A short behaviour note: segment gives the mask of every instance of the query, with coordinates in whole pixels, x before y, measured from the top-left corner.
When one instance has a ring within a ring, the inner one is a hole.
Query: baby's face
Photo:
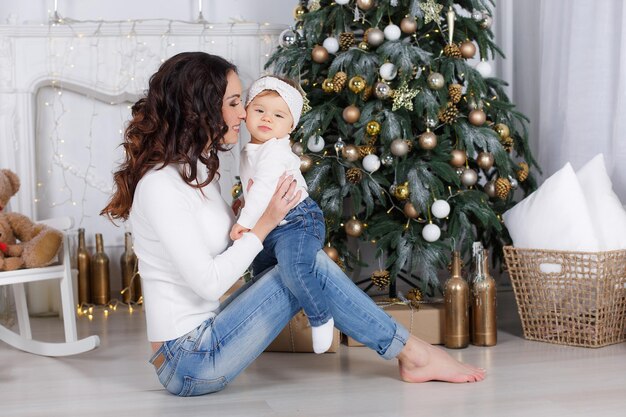
[[[293,122],[293,118],[289,109],[286,103],[278,93],[272,92],[264,92],[255,97],[250,103],[247,108],[246,126],[252,137],[251,143],[263,143],[272,138],[281,138],[289,134],[292,130]]]

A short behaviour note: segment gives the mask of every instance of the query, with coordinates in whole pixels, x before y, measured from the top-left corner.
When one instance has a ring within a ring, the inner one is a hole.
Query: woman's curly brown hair
[[[230,71],[236,71],[236,66],[220,57],[201,52],[185,52],[174,56],[164,62],[150,80],[146,96],[135,103],[132,109],[132,119],[127,127],[122,145],[125,151],[125,160],[114,174],[114,193],[101,214],[113,219],[127,219],[133,202],[134,192],[139,181],[151,168],[161,169],[170,164],[182,164],[186,169],[181,169],[181,176],[186,183],[195,188],[204,187],[212,181],[219,167],[217,152],[226,150],[220,142],[229,129],[222,116],[222,104],[227,85],[227,77]],[[208,178],[200,183],[197,178],[198,160],[207,167]]]

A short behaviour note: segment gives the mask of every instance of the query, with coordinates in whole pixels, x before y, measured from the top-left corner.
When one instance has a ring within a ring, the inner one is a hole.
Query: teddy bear
[[[0,169],[0,270],[13,270],[23,268],[32,268],[45,266],[54,262],[62,243],[62,233],[59,231],[42,224],[38,224],[22,214],[5,212],[3,210],[10,198],[18,192],[20,185],[19,177],[13,172],[7,169]]]

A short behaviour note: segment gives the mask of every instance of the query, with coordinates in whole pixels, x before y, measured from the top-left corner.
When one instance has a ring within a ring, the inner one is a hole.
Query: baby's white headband
[[[260,92],[267,90],[276,91],[283,99],[287,104],[294,120],[293,127],[297,126],[301,115],[304,102],[302,94],[295,88],[283,81],[277,78],[268,76],[259,79],[252,84],[249,91],[246,103],[246,107]]]

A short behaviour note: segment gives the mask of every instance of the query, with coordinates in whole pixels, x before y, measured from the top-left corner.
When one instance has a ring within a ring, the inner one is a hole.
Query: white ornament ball
[[[480,22],[483,18],[483,12],[479,10],[474,9],[471,14],[472,19],[473,19],[478,22]],[[338,1],[337,3],[339,3]]]
[[[362,162],[363,168],[367,171],[371,173],[376,171],[380,168],[381,164],[381,162],[378,156],[374,154],[369,154],[364,157]]]
[[[487,29],[491,28],[493,21],[491,16],[487,14],[485,14],[483,19],[480,25],[482,28]]]
[[[450,207],[449,203],[445,200],[437,200],[432,204],[431,209],[431,213],[436,217],[442,219],[448,216],[450,212]]]
[[[441,235],[441,231],[439,227],[437,225],[430,223],[425,226],[422,230],[422,237],[428,242],[434,242],[438,240]]]
[[[323,42],[322,46],[331,54],[335,54],[339,49],[339,43],[337,39],[333,37],[327,37]]]
[[[317,135],[312,135],[309,139],[307,143],[307,147],[310,151],[315,152],[319,152],[323,150],[325,145],[324,139],[321,136]]]
[[[493,72],[493,71],[492,67],[490,63],[486,61],[482,61],[477,64],[475,68],[481,75],[482,76],[486,78],[491,76]]]
[[[401,31],[400,27],[394,24],[390,24],[384,28],[384,35],[387,40],[391,41],[395,41],[401,38]]]
[[[385,80],[389,81],[395,78],[397,74],[397,69],[395,65],[391,63],[387,62],[380,67],[379,72],[380,76]]]
[[[348,4],[350,0],[335,0],[335,3],[339,5],[344,5]]]

